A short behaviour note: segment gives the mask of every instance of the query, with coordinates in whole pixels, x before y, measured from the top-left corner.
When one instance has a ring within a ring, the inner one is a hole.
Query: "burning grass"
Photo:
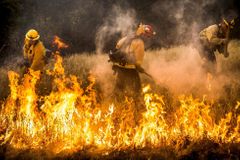
[[[195,81],[196,77],[191,79],[192,83],[197,82],[197,91],[194,87],[186,88],[185,93],[179,94],[185,86],[185,82],[181,82],[181,78],[178,79],[177,92],[172,89],[173,80],[168,77],[169,73],[164,73],[164,71],[175,73],[181,70],[164,70],[164,67],[170,64],[174,66],[178,64],[185,65],[181,69],[190,72],[180,72],[187,78],[193,71],[181,59],[186,60],[182,51],[195,52],[190,48],[167,49],[168,56],[172,54],[172,59],[163,55],[164,51],[151,51],[146,59],[145,68],[154,75],[155,82],[150,81],[147,77],[143,77],[143,100],[140,104],[145,109],[137,111],[140,105],[136,105],[132,99],[127,97],[123,103],[116,103],[109,98],[113,85],[112,81],[114,77],[110,66],[107,62],[107,57],[103,55],[77,55],[68,57],[63,60],[61,56],[55,56],[56,62],[48,66],[47,73],[40,77],[40,73],[32,71],[21,78],[16,72],[3,70],[4,74],[8,73],[10,91],[3,94],[9,95],[1,103],[1,116],[0,133],[1,151],[5,158],[69,158],[101,158],[105,159],[118,158],[161,158],[165,159],[188,158],[219,158],[233,158],[239,156],[240,133],[239,94],[240,84],[233,77],[228,81],[223,81],[222,87],[221,94],[213,98],[209,98],[215,90],[216,83],[212,82],[212,91],[206,85],[206,79]],[[156,64],[154,57],[159,60],[165,58],[169,59],[161,62],[163,70],[152,69]],[[2,77],[1,81],[7,89],[7,78]],[[162,80],[158,81],[158,74],[162,74]],[[199,66],[196,62],[190,66]],[[238,70],[230,74],[238,74]],[[200,74],[200,69],[196,69],[197,73]],[[229,82],[234,82],[230,87]]]

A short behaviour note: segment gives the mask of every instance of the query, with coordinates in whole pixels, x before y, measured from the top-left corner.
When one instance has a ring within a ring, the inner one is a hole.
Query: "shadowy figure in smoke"
[[[222,53],[226,59],[229,55],[229,53],[227,49],[229,41],[235,38],[232,35],[234,34],[232,33],[236,33],[236,29],[235,20],[237,23],[237,19],[233,19],[232,21],[228,21],[224,19],[223,19],[221,23],[212,25],[204,29],[199,33],[200,45],[200,50],[199,52],[204,62],[203,67],[207,73],[208,72],[212,74],[216,74],[216,58],[215,51],[218,51],[221,55]]]
[[[121,101],[126,97],[123,96],[131,97],[136,101],[138,101],[139,97],[141,97],[141,83],[139,75],[139,71],[141,73],[146,73],[142,66],[141,66],[143,61],[145,48],[144,45],[144,39],[152,37],[155,33],[150,25],[148,25],[140,24],[136,32],[136,33],[126,36],[122,38],[117,42],[115,50],[109,54],[109,61],[113,62],[113,64],[112,68],[117,75],[116,83],[114,91],[114,94],[117,99]]]

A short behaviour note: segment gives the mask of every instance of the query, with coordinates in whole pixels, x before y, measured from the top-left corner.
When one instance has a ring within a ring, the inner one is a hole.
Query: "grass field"
[[[196,49],[192,45],[184,46],[177,46],[169,48],[165,48],[156,50],[149,50],[144,53],[146,53],[143,66],[148,73],[152,75],[152,79],[142,73],[141,78],[143,87],[150,83],[152,92],[162,96],[165,103],[164,106],[167,124],[171,124],[171,115],[177,111],[180,103],[179,97],[186,96],[190,96],[196,99],[205,99],[206,103],[210,103],[211,107],[210,114],[215,122],[219,123],[220,119],[230,112],[234,113],[235,118],[239,115],[240,110],[234,108],[240,100],[240,41],[232,41],[229,45],[230,56],[226,58],[217,53],[217,74],[208,78],[202,67],[202,62]],[[63,158],[94,158],[105,158],[109,159],[116,158],[133,158],[137,159],[141,157],[145,158],[182,159],[201,159],[212,158],[221,159],[238,158],[240,149],[239,144],[229,143],[219,144],[207,139],[202,139],[201,141],[192,143],[186,136],[182,143],[178,145],[179,151],[174,150],[170,147],[163,148],[154,150],[146,148],[140,149],[113,152],[108,155],[96,155],[92,157],[83,150],[70,155],[64,156]],[[107,54],[103,54],[99,55],[87,53],[78,53],[63,57],[63,64],[66,75],[76,75],[84,89],[89,85],[88,76],[93,75],[96,79],[96,83],[94,87],[99,97],[98,101],[103,101],[111,96],[114,87],[115,77],[111,68],[111,63],[108,62]],[[13,70],[19,73],[21,72],[20,64],[21,60],[20,56],[8,61],[5,65],[0,68],[0,104],[4,104],[10,92],[9,88],[8,71]],[[52,78],[43,73],[36,91],[38,95],[48,95],[52,90]],[[18,158],[28,157],[28,151],[24,151],[17,155]],[[46,67],[46,69],[52,69],[54,62],[52,59]],[[6,152],[6,145],[1,148],[2,155]],[[32,150],[31,154],[35,155],[39,154]],[[60,153],[56,158],[62,158]]]

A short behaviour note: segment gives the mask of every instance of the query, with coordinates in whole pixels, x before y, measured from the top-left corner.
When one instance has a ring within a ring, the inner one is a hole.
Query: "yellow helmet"
[[[36,41],[34,40],[38,40],[40,37],[39,33],[34,29],[30,29],[26,34],[26,36],[25,34],[26,39]]]

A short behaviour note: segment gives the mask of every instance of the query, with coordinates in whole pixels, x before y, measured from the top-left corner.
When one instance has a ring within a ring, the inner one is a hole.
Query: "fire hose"
[[[127,62],[127,59],[124,53],[118,52],[112,52],[110,49],[109,55],[108,53],[109,58],[108,62],[111,62],[119,64],[121,66],[125,66]],[[136,70],[140,73],[144,74],[150,78],[155,82],[152,76],[153,75],[151,75],[145,71],[146,70],[139,65],[135,65]]]

